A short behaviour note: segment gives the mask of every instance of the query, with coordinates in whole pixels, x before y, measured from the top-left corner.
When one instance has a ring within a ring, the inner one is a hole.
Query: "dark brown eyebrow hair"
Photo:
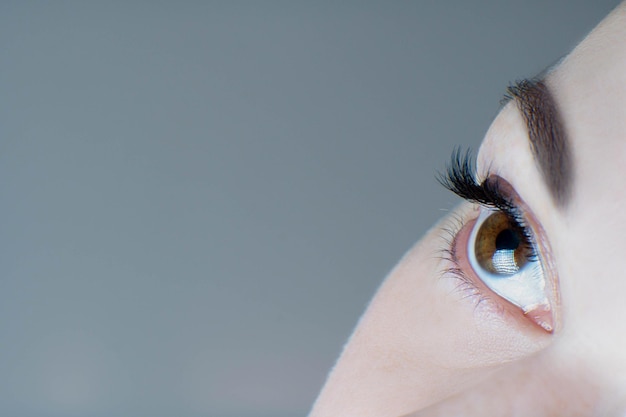
[[[573,173],[572,160],[569,143],[558,109],[557,104],[544,81],[540,79],[528,79],[517,82],[513,85],[508,87],[505,100],[514,100],[526,123],[528,131],[531,150],[557,206],[562,207],[566,205],[570,196]]]

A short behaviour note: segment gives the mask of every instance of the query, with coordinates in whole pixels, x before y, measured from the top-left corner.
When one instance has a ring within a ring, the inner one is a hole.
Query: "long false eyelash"
[[[440,184],[460,197],[466,200],[474,202],[485,206],[494,207],[508,213],[512,205],[501,193],[497,182],[493,181],[488,178],[480,184],[476,177],[474,165],[474,156],[471,150],[467,150],[463,153],[460,148],[455,148],[452,154],[450,163],[446,167],[446,174],[439,174],[437,178]]]
[[[468,201],[477,203],[484,206],[498,209],[505,213],[515,222],[519,229],[530,244],[531,256],[535,256],[534,243],[534,237],[530,232],[523,215],[519,208],[514,204],[510,200],[502,191],[497,180],[489,176],[481,183],[478,182],[475,171],[474,156],[471,150],[467,149],[464,153],[460,148],[455,148],[452,154],[450,163],[446,167],[446,173],[437,175],[437,179],[440,184],[460,197]]]

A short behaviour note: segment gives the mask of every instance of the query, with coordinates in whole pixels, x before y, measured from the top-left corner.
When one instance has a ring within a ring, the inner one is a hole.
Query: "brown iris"
[[[500,275],[513,275],[523,267],[530,259],[532,255],[532,249],[530,244],[522,232],[521,227],[506,214],[497,210],[491,214],[480,226],[475,239],[475,251],[476,259],[481,267],[489,272]]]

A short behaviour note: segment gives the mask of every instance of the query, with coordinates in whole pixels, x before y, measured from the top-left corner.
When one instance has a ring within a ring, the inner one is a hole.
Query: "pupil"
[[[510,229],[505,229],[498,234],[495,242],[496,250],[516,250],[519,246],[521,242],[520,237],[518,233]]]

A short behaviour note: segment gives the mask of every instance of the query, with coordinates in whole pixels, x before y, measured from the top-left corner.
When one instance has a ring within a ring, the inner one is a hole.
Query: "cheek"
[[[444,272],[449,266],[442,256],[442,250],[446,248],[445,228],[451,222],[450,217],[432,229],[399,263],[385,280],[361,319],[320,397],[320,404],[333,404],[333,415],[404,415],[466,390],[487,378],[496,370],[508,363],[527,356],[545,347],[547,338],[543,334],[529,333],[497,315],[477,312],[475,304],[457,291],[455,280],[445,278]],[[471,214],[469,205],[462,205],[451,217],[465,222]]]
[[[462,416],[470,417],[489,416],[573,416],[612,415],[598,412],[597,405],[601,398],[599,390],[589,384],[586,379],[588,375],[576,373],[554,365],[559,363],[546,355],[537,355],[506,367],[485,381],[462,393],[411,415],[409,417]]]

